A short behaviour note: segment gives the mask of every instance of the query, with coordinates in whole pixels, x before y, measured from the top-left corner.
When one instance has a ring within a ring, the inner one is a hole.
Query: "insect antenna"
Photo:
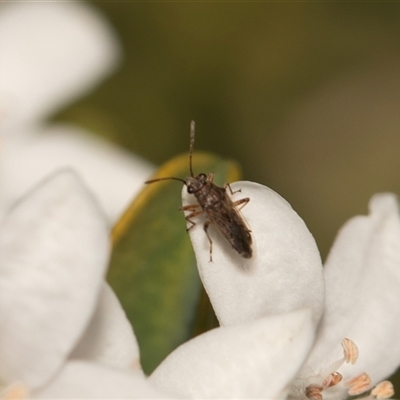
[[[190,173],[191,177],[194,177],[192,166],[192,155],[194,146],[195,136],[195,121],[192,120],[190,126],[190,140],[189,159],[189,163]]]
[[[195,121],[192,120],[190,126],[190,140],[189,159],[189,163],[190,173],[191,177],[194,177],[192,165],[192,157],[194,145],[195,137]],[[183,182],[186,186],[186,181],[180,178],[172,177],[167,177],[163,178],[159,178],[146,181],[145,184],[148,184],[164,180],[175,180]]]
[[[146,181],[145,184],[148,184],[164,180],[175,180],[183,182],[185,184],[186,184],[185,180],[179,178],[173,177],[166,177],[164,178],[159,178]]]

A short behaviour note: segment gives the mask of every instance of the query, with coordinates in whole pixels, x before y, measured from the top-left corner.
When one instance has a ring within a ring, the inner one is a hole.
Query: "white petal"
[[[73,359],[83,359],[122,369],[134,369],[141,370],[139,348],[131,325],[116,296],[109,285],[105,283],[101,291],[96,311],[87,330],[70,357]]]
[[[47,117],[61,106],[87,91],[115,66],[119,53],[117,41],[103,18],[90,7],[79,2],[35,2],[12,2],[1,6],[0,13],[0,108],[2,115],[2,129],[31,120]]]
[[[36,399],[110,399],[143,399],[147,398],[151,399],[172,398],[172,397],[160,392],[149,383],[140,373],[136,372],[121,371],[93,363],[78,361],[73,362],[69,362],[56,378],[48,386],[32,395]]]
[[[0,184],[2,188],[0,195],[0,217],[9,204],[41,179],[56,169],[63,167],[72,167],[80,173],[89,187],[98,197],[110,220],[114,222],[127,207],[139,190],[143,188],[143,182],[152,174],[153,166],[136,156],[95,137],[84,130],[63,125],[55,125],[40,129],[40,134],[30,130],[29,138],[16,138],[6,137],[3,142],[2,155],[0,159]]]
[[[231,185],[233,191],[241,189],[241,193],[233,194],[233,200],[249,197],[250,201],[241,211],[250,228],[253,242],[253,255],[251,259],[245,259],[238,255],[211,225],[209,231],[213,244],[213,262],[209,262],[209,243],[202,227],[203,219],[196,219],[196,226],[189,231],[195,252],[201,279],[210,298],[217,316],[222,325],[229,325],[253,320],[262,316],[305,308],[312,309],[314,324],[318,323],[323,307],[323,289],[322,266],[319,253],[315,241],[304,222],[284,199],[267,187],[252,182],[237,182]],[[194,204],[193,196],[187,195],[185,187],[183,193],[183,204]]]
[[[339,343],[345,336],[356,342],[359,350],[359,358],[354,366],[347,365],[339,371],[346,375],[356,375],[362,372],[367,372],[375,383],[391,374],[400,364],[400,304],[399,300],[400,286],[400,222],[398,206],[395,196],[390,194],[381,194],[373,197],[370,203],[370,215],[354,217],[344,225],[335,241],[325,266],[326,288],[326,309],[319,334],[317,344],[313,352],[309,365],[313,367],[333,358],[332,349],[340,349]]]
[[[23,199],[6,218],[0,228],[0,307],[1,311],[0,330],[0,376],[4,382],[23,381],[32,387],[36,387],[44,383],[60,366],[86,327],[95,309],[98,294],[101,288],[108,259],[109,241],[108,237],[109,231],[102,213],[91,195],[72,171],[62,171],[48,179]]]
[[[254,398],[274,399],[284,396],[286,387],[302,364],[308,352],[314,337],[314,330],[309,310],[301,310],[296,312],[267,317],[246,324],[217,328],[193,339],[181,346],[168,356],[148,379],[162,390],[168,390],[181,393],[192,398],[243,398],[247,399]]]

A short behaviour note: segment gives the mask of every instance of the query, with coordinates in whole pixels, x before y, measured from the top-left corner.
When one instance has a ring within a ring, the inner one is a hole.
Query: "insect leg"
[[[191,204],[193,205],[188,205],[180,207],[179,210],[180,211],[195,211],[201,206],[198,204]]]
[[[250,201],[250,198],[246,197],[248,198],[245,198],[238,200],[233,203],[234,205],[235,206],[239,206],[239,205],[241,206],[237,209],[240,210]]]
[[[209,241],[210,245],[210,260],[208,261],[212,262],[212,240],[208,232],[208,228],[210,224],[210,221],[206,221],[203,227]]]
[[[241,192],[241,189],[239,189],[235,191],[233,191],[229,183],[227,183],[223,186],[225,190],[227,188],[228,188],[231,194],[232,195],[236,193]]]
[[[184,206],[179,209],[181,211],[191,211],[191,213],[189,215],[185,216],[186,221],[192,224],[189,228],[185,229],[188,231],[196,225],[196,223],[190,219],[192,218],[203,213],[203,210],[199,210],[197,209],[201,206],[197,205],[186,205],[188,206]]]

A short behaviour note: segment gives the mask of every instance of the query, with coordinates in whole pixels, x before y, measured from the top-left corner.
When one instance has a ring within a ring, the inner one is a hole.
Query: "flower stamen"
[[[323,400],[323,398],[322,391],[324,390],[323,387],[314,385],[310,385],[305,388],[305,395],[308,399],[313,400]]]
[[[394,395],[394,391],[393,384],[389,381],[386,380],[381,382],[375,386],[373,390],[371,391],[371,395],[375,397],[377,399],[387,399],[393,396]]]
[[[358,349],[356,345],[351,339],[345,338],[344,338],[341,343],[344,352],[345,362],[348,363],[355,364],[358,358],[359,352],[358,354]]]
[[[322,392],[326,389],[332,387],[336,385],[342,381],[342,375],[337,372],[333,372],[329,374],[329,376],[324,379],[321,386],[317,385],[310,385],[306,387],[305,391],[305,395],[308,399],[313,400],[323,400],[323,396]]]
[[[345,384],[349,388],[347,392],[351,396],[355,396],[361,394],[365,392],[371,388],[371,380],[370,376],[366,373],[365,372],[351,379],[347,380]]]
[[[323,381],[322,385],[323,389],[324,389],[335,386],[336,385],[341,381],[343,377],[342,376],[338,371],[332,373]]]
[[[341,388],[347,392],[349,396],[354,396],[359,395],[371,389],[371,378],[367,373],[363,373],[347,380],[344,383],[342,374],[338,372],[339,368],[345,363],[350,364],[355,364],[358,358],[359,352],[355,343],[350,339],[344,338],[341,343],[343,350],[343,357],[335,361],[327,368],[320,372],[318,376],[314,378],[312,382],[305,388],[304,393],[307,398],[311,400],[323,400],[323,391],[341,384]],[[389,386],[381,385],[383,386],[376,388],[376,393],[383,396],[387,393],[391,393]]]

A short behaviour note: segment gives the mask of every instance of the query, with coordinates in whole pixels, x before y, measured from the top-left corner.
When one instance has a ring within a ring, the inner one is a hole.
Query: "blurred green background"
[[[196,120],[196,149],[210,151],[225,157],[236,159],[242,166],[245,179],[263,183],[281,194],[303,218],[314,235],[324,259],[340,226],[354,214],[366,214],[368,202],[372,194],[383,191],[400,192],[400,2],[97,2],[93,3],[114,27],[123,47],[124,60],[118,71],[92,93],[60,114],[57,118],[77,122],[159,165],[176,154],[188,151],[190,119]]]

